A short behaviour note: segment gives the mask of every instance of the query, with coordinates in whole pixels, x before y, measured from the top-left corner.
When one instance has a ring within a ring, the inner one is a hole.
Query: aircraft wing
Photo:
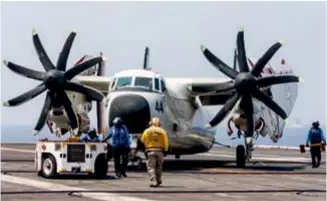
[[[108,93],[109,86],[111,82],[112,78],[111,77],[101,76],[75,76],[77,77],[73,78],[82,84],[96,89],[103,93],[106,96]]]
[[[223,105],[228,99],[231,96],[232,92],[228,91],[217,93],[215,90],[219,91],[227,88],[232,86],[232,80],[228,78],[165,78],[167,86],[171,91],[170,93],[177,98],[184,98],[186,97],[191,99],[197,97],[199,98],[203,106],[216,105]],[[212,91],[208,94],[207,91]]]

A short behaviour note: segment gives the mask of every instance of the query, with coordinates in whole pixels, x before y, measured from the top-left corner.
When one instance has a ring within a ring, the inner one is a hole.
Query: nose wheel
[[[238,145],[236,149],[236,164],[238,168],[244,168],[245,166],[246,157],[245,154],[245,146],[243,145]]]

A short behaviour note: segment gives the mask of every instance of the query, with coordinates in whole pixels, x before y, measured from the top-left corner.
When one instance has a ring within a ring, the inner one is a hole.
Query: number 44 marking
[[[158,113],[161,113],[159,112],[163,113],[164,111],[162,101],[158,100],[156,102],[155,108]]]

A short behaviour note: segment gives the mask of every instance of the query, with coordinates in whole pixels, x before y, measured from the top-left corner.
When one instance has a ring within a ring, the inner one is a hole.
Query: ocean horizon
[[[34,143],[38,140],[44,138],[53,139],[51,140],[58,139],[54,134],[51,134],[47,127],[44,127],[38,135],[33,136],[32,132],[33,132],[34,125],[19,125],[1,124],[1,142],[6,143]],[[261,135],[254,141],[256,145],[264,145],[287,146],[298,146],[301,144],[305,144],[307,136],[307,133],[311,125],[303,125],[298,127],[287,127],[284,129],[283,136],[277,143],[273,143],[267,135],[264,139]],[[230,137],[227,135],[226,128],[217,126],[216,133],[215,137],[217,142],[228,145],[235,146],[238,144],[244,144],[244,138],[232,140],[231,139],[236,136],[235,129],[232,136]],[[326,126],[321,124],[321,127],[324,133],[326,137]],[[69,135],[65,135],[62,139],[64,139]]]

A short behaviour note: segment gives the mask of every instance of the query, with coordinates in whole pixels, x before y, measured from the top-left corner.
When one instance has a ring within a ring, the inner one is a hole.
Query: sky
[[[77,34],[70,55],[67,68],[71,67],[73,63],[85,54],[98,55],[101,51],[108,58],[106,75],[110,76],[122,70],[142,67],[144,48],[147,44],[150,48],[150,54],[149,63],[153,70],[159,72],[164,76],[183,77],[225,77],[221,73],[211,66],[200,51],[200,45],[203,44],[226,63],[232,65],[237,32],[242,25],[245,30],[245,43],[247,55],[251,57],[259,57],[276,41],[283,40],[287,43],[277,52],[270,62],[272,66],[279,64],[281,58],[285,58],[296,74],[303,78],[305,82],[299,85],[299,94],[290,118],[299,120],[303,123],[310,123],[316,119],[322,122],[326,122],[326,7],[325,2],[10,2],[1,2],[1,60],[6,59],[33,69],[44,71],[34,49],[32,38],[32,28],[36,29],[45,48],[51,60],[55,64],[66,38],[72,30],[77,29]],[[45,92],[34,99],[20,106],[11,108],[1,107],[1,124],[35,124],[37,120],[45,98]],[[39,82],[15,74],[1,63],[1,101],[5,101],[22,93],[36,86]]]

